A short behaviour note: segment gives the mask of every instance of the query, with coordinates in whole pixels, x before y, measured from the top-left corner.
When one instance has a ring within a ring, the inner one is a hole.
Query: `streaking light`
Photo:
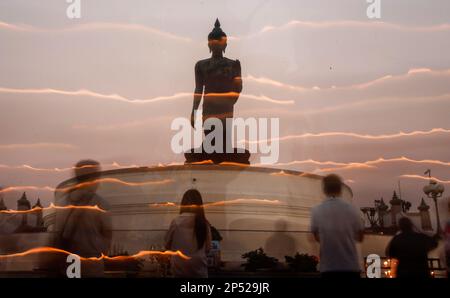
[[[185,260],[189,260],[191,258],[179,251],[179,250],[175,251],[165,250],[167,251],[162,251],[144,250],[130,256],[118,256],[110,257],[102,254],[100,257],[83,257],[76,255],[82,260],[99,261],[104,259],[109,260],[125,260],[130,259],[141,258],[150,255],[159,255],[178,256]],[[12,258],[19,257],[23,257],[29,255],[41,253],[60,253],[68,255],[74,254],[71,252],[53,247],[36,247],[38,248],[33,248],[23,252],[19,253],[0,255],[0,259]]]

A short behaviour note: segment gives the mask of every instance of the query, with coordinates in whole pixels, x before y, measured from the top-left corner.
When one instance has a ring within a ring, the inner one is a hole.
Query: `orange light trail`
[[[83,205],[79,206],[73,205],[61,206],[57,206],[52,203],[47,207],[35,207],[31,209],[27,210],[0,210],[0,213],[11,214],[20,214],[31,213],[45,210],[54,209],[79,209],[92,210],[100,212],[106,212],[108,211],[102,209],[96,205],[92,206],[88,205]]]
[[[244,80],[257,83],[259,84],[271,86],[288,90],[291,90],[299,92],[314,92],[318,90],[341,90],[364,89],[378,84],[385,81],[391,80],[395,80],[404,79],[408,77],[413,75],[426,73],[433,74],[441,74],[446,75],[450,74],[450,69],[440,70],[434,70],[426,68],[415,68],[409,69],[406,73],[399,75],[395,76],[391,75],[386,75],[367,82],[358,84],[343,86],[333,86],[324,88],[320,88],[316,86],[312,87],[306,87],[288,84],[268,78],[264,77],[256,77],[251,75],[247,75]]]
[[[293,100],[279,100],[268,97],[264,95],[256,95],[243,93],[229,92],[225,92],[223,93],[208,93],[204,94],[200,93],[194,93],[195,97],[196,96],[215,97],[222,98],[226,99],[230,97],[242,97],[258,101],[264,101],[277,104],[286,105],[294,104],[296,102]]]
[[[364,164],[369,165],[382,163],[401,162],[406,162],[424,164],[433,164],[445,166],[450,166],[450,162],[445,162],[445,161],[425,159],[423,160],[417,160],[413,159],[403,156],[399,157],[391,158],[385,158],[381,157],[377,159],[363,162],[351,162],[347,163],[343,162],[327,161],[318,161],[311,159],[296,161],[289,162],[285,163],[277,163],[273,165],[280,166],[287,166],[299,164],[310,164],[310,163],[318,165],[346,166],[356,164]]]
[[[320,172],[325,172],[342,171],[346,170],[363,169],[375,169],[378,167],[370,165],[369,165],[362,163],[353,163],[346,166],[341,167],[329,168],[316,169],[315,171]]]
[[[40,28],[28,25],[19,24],[19,25],[2,22],[0,20],[0,29],[5,29],[14,31],[27,32],[41,33],[60,32],[70,32],[93,31],[107,30],[116,31],[134,31],[159,36],[165,38],[179,41],[189,43],[193,41],[190,38],[178,35],[151,27],[139,24],[127,23],[96,22],[91,23],[77,24],[77,25],[64,28],[50,29],[52,28]]]
[[[40,191],[38,190],[48,191],[52,192],[55,191],[55,188],[47,186],[40,187],[36,186],[11,186],[1,189],[0,188],[0,193],[3,193],[15,191],[33,190]]]
[[[229,166],[233,166],[246,167],[250,167],[250,165],[248,164],[243,163],[231,162],[222,162],[218,165]]]
[[[94,185],[101,183],[115,183],[133,187],[138,186],[153,185],[166,184],[174,182],[174,180],[172,179],[166,179],[155,181],[133,182],[128,182],[115,178],[100,178],[94,180],[80,183],[73,186],[71,186],[64,188],[56,189],[55,191],[61,192],[65,192],[89,186]]]
[[[332,166],[336,166],[332,168],[327,168],[317,169],[314,171],[325,172],[340,170],[346,170],[366,168],[370,169],[377,168],[375,165],[385,163],[404,162],[422,164],[431,164],[443,166],[450,166],[450,162],[446,162],[444,161],[427,159],[421,160],[417,160],[402,156],[401,157],[391,158],[378,158],[378,159],[361,162],[352,162],[344,163],[346,162],[324,161],[318,161],[311,159],[297,161],[293,161],[284,163],[277,163],[272,166],[289,166],[305,164],[312,164],[321,166],[323,165]]]
[[[180,204],[172,202],[158,203],[150,204],[151,207],[185,207],[189,208],[196,207],[202,207],[206,208],[211,207],[229,205],[242,203],[246,203],[269,204],[280,204],[282,203],[278,200],[258,199],[252,198],[237,198],[239,199],[226,200],[208,203],[202,204],[204,205],[189,205],[181,206]]]
[[[52,148],[69,149],[73,149],[77,148],[77,147],[71,144],[59,143],[52,143],[41,142],[37,143],[19,144],[0,144],[0,149],[13,149],[11,150],[20,149],[27,149]],[[0,87],[0,91],[1,93],[1,89]]]
[[[430,177],[426,176],[417,175],[413,174],[406,174],[398,176],[404,178],[418,179],[430,181]],[[450,184],[450,180],[442,180],[431,176],[431,180],[434,180],[438,182],[446,184]]]
[[[372,165],[376,164],[383,163],[402,162],[405,162],[421,164],[432,164],[444,166],[450,166],[450,162],[446,162],[438,160],[432,160],[428,159],[422,160],[418,160],[412,159],[402,156],[403,157],[387,159],[381,158],[380,158],[376,160],[368,161],[360,163],[349,163],[340,168],[331,168],[319,169],[319,171],[324,171],[343,170],[357,168],[365,168],[363,167],[372,168],[377,168]]]
[[[212,160],[205,160],[196,162],[189,163],[192,165],[197,165],[210,164],[214,164]]]
[[[17,169],[25,169],[35,171],[55,172],[63,172],[77,169],[88,168],[95,168],[96,166],[91,165],[87,165],[79,167],[75,167],[59,168],[58,167],[52,168],[39,168],[24,164],[25,165],[16,166],[0,165],[0,168]],[[110,165],[114,167],[114,163]]]
[[[21,94],[52,94],[68,96],[84,96],[108,100],[112,100],[117,101],[134,104],[145,104],[164,101],[169,101],[192,97],[194,94],[190,92],[181,92],[166,96],[157,96],[152,98],[142,99],[135,99],[116,94],[104,94],[84,89],[73,91],[62,90],[49,88],[37,89],[23,89],[0,87],[0,93]],[[262,101],[282,105],[289,105],[294,104],[294,100],[279,100],[263,95],[257,95],[231,92],[229,93],[208,93],[207,96],[216,96],[220,97],[229,96],[237,96],[246,98],[257,101]]]
[[[231,204],[247,203],[266,204],[280,204],[282,203],[278,200],[259,199],[251,198],[240,198],[236,199],[223,201],[220,201],[204,204],[204,207],[208,207],[221,206]]]
[[[54,172],[64,172],[73,170],[77,169],[86,168],[96,167],[97,166],[87,165],[81,167],[77,167],[71,166],[73,167],[60,168],[56,167],[52,168],[40,168],[25,164],[18,166],[4,165],[0,164],[0,168],[11,169],[24,169],[33,171]],[[139,165],[133,164],[127,165],[123,165],[117,162],[113,162],[108,164],[101,164],[101,168],[107,168],[111,167],[116,168],[134,168],[145,167],[145,165]],[[149,165],[150,168],[155,167],[162,167],[174,165],[181,165],[184,163],[174,162],[170,162],[172,163],[164,164],[160,163],[156,165]]]
[[[76,169],[96,167],[97,166],[88,165],[80,167],[72,167],[60,168],[56,167],[52,168],[40,168],[25,164],[24,165],[16,166],[4,165],[0,164],[0,168],[9,169],[22,169],[34,171],[51,172],[62,172],[71,171]],[[143,167],[156,168],[177,165],[183,165],[183,163],[177,162],[173,162],[166,164],[160,163],[156,165],[148,165],[150,166],[132,164],[128,165],[123,165],[116,162],[108,164],[102,164],[101,167],[103,168],[107,168],[111,167],[116,168],[138,168]],[[223,162],[219,165],[224,165],[247,166],[251,166],[249,165],[240,163],[230,162]],[[213,164],[213,161],[209,160],[206,160],[198,162],[190,163],[195,165],[198,164]]]
[[[78,255],[77,256],[82,260],[98,261],[103,260],[123,260],[135,258],[141,258],[150,255],[159,255],[178,256],[186,260],[190,260],[190,257],[184,254],[180,250],[175,251],[165,250],[167,251],[162,251],[144,250],[137,253],[131,256],[118,256],[110,257],[102,254],[100,257],[82,257]],[[36,247],[38,248],[33,248],[23,252],[19,253],[10,254],[4,255],[0,255],[0,259],[9,258],[19,257],[23,257],[29,255],[41,253],[60,253],[68,255],[76,255],[68,251],[60,249],[53,247]]]
[[[290,176],[301,177],[309,175],[310,174],[304,173],[288,173],[282,170],[281,171],[269,174],[272,176]]]
[[[167,202],[163,203],[155,203],[149,205],[152,207],[179,207],[180,205],[176,203],[172,202]]]
[[[391,134],[372,135],[368,134],[361,134],[349,132],[333,132],[311,133],[306,133],[298,135],[289,135],[277,138],[254,141],[240,140],[239,143],[255,144],[272,142],[277,141],[284,141],[296,139],[316,137],[336,137],[334,136],[349,137],[373,140],[381,140],[398,138],[403,137],[420,136],[433,134],[440,133],[450,133],[450,129],[440,128],[434,128],[427,131],[422,131],[402,132]]]
[[[76,185],[63,188],[56,189],[52,187],[46,186],[41,187],[35,186],[13,186],[4,188],[0,190],[0,193],[4,193],[13,191],[34,190],[41,190],[53,192],[67,192],[72,190],[81,188],[101,183],[114,183],[121,184],[127,186],[133,187],[138,186],[152,185],[167,184],[175,181],[171,179],[167,179],[156,181],[132,182],[128,182],[115,178],[100,178],[94,180],[77,184]]]
[[[346,28],[375,29],[395,30],[407,32],[444,32],[450,30],[450,24],[446,23],[429,26],[407,26],[400,24],[379,21],[371,22],[365,22],[348,20],[342,21],[314,22],[296,20],[292,20],[284,24],[276,26],[271,25],[267,25],[255,33],[244,36],[230,36],[229,39],[239,41],[244,39],[248,39],[260,36],[270,32],[285,31],[293,28],[314,29]]]
[[[8,88],[0,87],[0,92],[4,93],[21,94],[53,94],[69,96],[85,96],[103,99],[106,99],[128,103],[139,104],[151,103],[168,100],[171,100],[188,97],[192,97],[192,93],[184,92],[177,93],[169,96],[159,96],[151,98],[145,99],[133,99],[123,96],[116,94],[104,94],[84,89],[73,91],[62,90],[49,88],[37,89],[24,89]]]

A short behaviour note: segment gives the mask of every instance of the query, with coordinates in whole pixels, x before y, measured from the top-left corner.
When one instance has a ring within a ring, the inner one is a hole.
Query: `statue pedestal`
[[[196,149],[192,149],[184,153],[185,159],[186,159],[185,164],[201,163],[202,162],[210,161],[215,164],[219,164],[223,162],[229,162],[249,165],[250,153],[247,149],[246,151],[241,153],[237,148],[233,148],[234,152],[230,153],[209,153],[205,152],[202,147],[202,149],[196,151]]]

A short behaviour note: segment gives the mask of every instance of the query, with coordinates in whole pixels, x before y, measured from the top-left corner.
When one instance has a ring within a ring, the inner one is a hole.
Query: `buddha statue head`
[[[213,54],[218,54],[220,55],[225,52],[225,50],[227,46],[227,35],[222,30],[220,26],[220,22],[217,18],[213,29],[208,35],[208,46],[210,50]]]

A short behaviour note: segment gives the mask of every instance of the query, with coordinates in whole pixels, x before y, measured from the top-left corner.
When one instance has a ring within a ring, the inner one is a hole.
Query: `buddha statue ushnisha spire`
[[[223,30],[221,29],[221,25],[219,19],[217,18],[215,22],[213,30],[208,34],[208,40],[221,40],[222,38],[226,38],[227,36]]]

